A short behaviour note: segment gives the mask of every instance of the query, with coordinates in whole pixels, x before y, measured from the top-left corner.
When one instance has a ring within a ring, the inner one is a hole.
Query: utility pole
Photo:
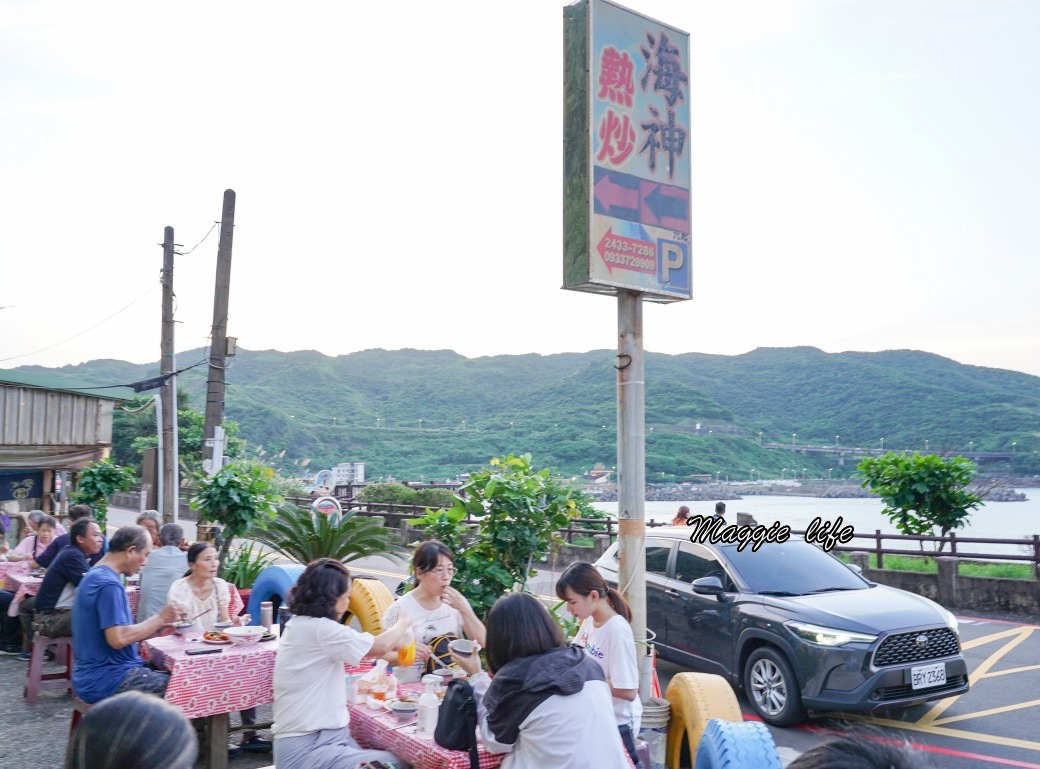
[[[177,409],[174,347],[173,286],[174,262],[174,229],[168,225],[164,230],[163,251],[163,267],[161,276],[162,294],[162,316],[160,373],[166,378],[161,390],[162,415],[161,444],[160,490],[161,498],[157,501],[165,523],[176,522],[178,518],[178,484],[177,471],[179,462],[176,429]]]
[[[203,457],[210,460],[209,471],[212,476],[221,467],[223,454],[214,452],[216,431],[223,423],[225,379],[224,371],[227,349],[227,324],[235,206],[236,196],[233,190],[227,189],[224,193],[217,262],[214,301],[214,311],[211,335],[211,347],[208,372]]]

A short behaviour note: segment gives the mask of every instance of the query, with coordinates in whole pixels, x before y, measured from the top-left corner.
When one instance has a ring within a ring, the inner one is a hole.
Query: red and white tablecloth
[[[187,717],[194,718],[232,712],[272,702],[274,664],[277,648],[277,640],[252,644],[209,645],[177,636],[169,636],[142,641],[141,648],[146,652],[154,667],[168,670],[172,676],[164,699],[181,708]],[[185,655],[186,648],[207,647],[221,649],[219,654]]]
[[[7,589],[15,593],[14,597],[8,609],[8,616],[17,618],[19,608],[22,601],[26,596],[37,594],[44,578],[31,576],[27,573],[9,572],[6,577]],[[136,616],[140,598],[140,590],[137,585],[125,587],[131,611],[131,617]]]
[[[433,739],[416,735],[414,723],[403,727],[394,715],[384,710],[373,710],[364,705],[352,705],[348,706],[351,717],[350,725],[353,736],[362,746],[390,751],[418,769],[469,769],[469,753],[465,751],[453,751],[439,746]],[[483,769],[494,769],[500,766],[506,754],[489,754],[481,745],[479,753],[479,766]],[[400,685],[400,691],[417,697],[424,690],[421,684]]]
[[[4,561],[0,561],[0,583],[4,582],[8,574],[28,574],[30,561],[26,560],[17,562]]]

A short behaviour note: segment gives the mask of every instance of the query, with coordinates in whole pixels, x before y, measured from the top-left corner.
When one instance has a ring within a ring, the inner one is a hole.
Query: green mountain
[[[311,470],[346,461],[365,461],[368,477],[441,478],[472,470],[497,454],[531,452],[536,463],[576,475],[599,463],[611,468],[616,462],[615,352],[607,350],[550,355],[493,356],[469,359],[449,350],[369,350],[333,358],[314,351],[249,351],[240,349],[227,366],[226,416],[238,422],[250,448],[289,465],[308,459]],[[1013,452],[1010,458],[994,459],[987,468],[995,472],[1040,473],[1040,378],[1028,374],[963,365],[936,355],[915,351],[825,353],[815,348],[762,348],[739,356],[646,354],[647,480],[676,480],[695,474],[779,477],[783,468],[805,468],[812,474],[845,477],[854,469],[855,459],[840,467],[836,452],[793,452],[789,445],[835,446],[904,449],[942,453]],[[61,376],[78,385],[126,384],[158,374],[158,364],[138,365],[110,359],[54,369],[22,367]],[[205,402],[205,363],[179,376],[179,386],[188,390],[197,409]],[[204,349],[179,354],[180,368],[207,358]]]

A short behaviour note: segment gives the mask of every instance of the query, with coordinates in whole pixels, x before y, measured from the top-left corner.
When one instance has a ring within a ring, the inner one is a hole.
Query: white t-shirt
[[[368,633],[360,633],[331,619],[297,615],[291,619],[280,639],[274,670],[274,697],[272,733],[276,737],[300,736],[327,729],[340,729],[349,725],[349,713],[347,708],[344,663],[356,665],[372,646],[375,637]]]
[[[404,610],[412,619],[412,631],[418,643],[427,644],[439,636],[446,634],[462,635],[462,617],[460,611],[444,603],[432,610],[425,609],[416,599],[413,592],[409,592],[400,598],[386,610],[382,619],[382,627],[387,630],[396,623],[400,611]],[[420,681],[425,663],[417,662],[407,669],[394,666],[394,674],[402,684]]]
[[[584,648],[586,653],[599,663],[610,686],[616,689],[639,689],[639,671],[636,658],[634,638],[630,624],[620,615],[616,614],[600,627],[596,628],[591,615],[582,623],[573,643]],[[617,724],[631,726],[634,734],[638,734],[641,718],[642,704],[637,693],[635,700],[629,701],[612,697]]]
[[[516,742],[511,745],[496,742],[487,722],[487,712],[484,706],[484,696],[490,684],[490,677],[484,672],[470,678],[478,707],[478,736],[483,740],[488,751],[494,753],[508,753],[502,764],[503,769],[629,769],[630,763],[616,726],[611,723],[611,695],[608,685],[602,681],[587,681],[580,692],[567,696],[556,694],[549,697],[535,708],[520,725]]]

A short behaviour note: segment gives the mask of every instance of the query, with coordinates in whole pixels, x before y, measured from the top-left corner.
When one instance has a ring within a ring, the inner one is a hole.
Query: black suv
[[[768,723],[783,727],[802,721],[807,711],[864,711],[907,706],[968,691],[967,665],[960,649],[957,621],[950,611],[919,595],[866,581],[858,572],[819,548],[802,540],[762,544],[756,553],[749,544],[740,552],[735,544],[692,544],[686,528],[668,528],[655,531],[646,538],[646,606],[648,627],[656,633],[655,645],[661,658],[725,677],[735,687],[743,687],[754,710]],[[609,583],[618,584],[617,542],[595,564]]]

